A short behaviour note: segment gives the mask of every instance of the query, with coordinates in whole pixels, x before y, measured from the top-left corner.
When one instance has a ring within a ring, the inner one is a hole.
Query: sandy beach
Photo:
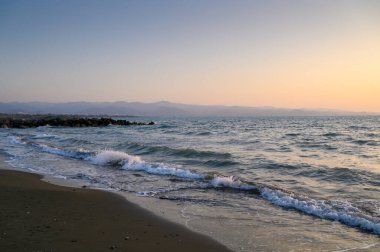
[[[160,218],[115,194],[102,191],[58,186],[41,181],[38,175],[2,169],[0,173],[0,247],[2,251],[108,251],[112,250],[119,251],[228,251],[228,249],[209,238],[193,232],[181,226],[169,222]],[[1,164],[2,168],[7,166]]]

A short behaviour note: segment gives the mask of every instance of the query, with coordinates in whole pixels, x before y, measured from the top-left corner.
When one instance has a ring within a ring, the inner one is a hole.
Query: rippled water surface
[[[336,251],[356,248],[379,251],[380,223],[380,117],[287,117],[285,118],[154,118],[155,126],[110,126],[102,128],[62,128],[42,127],[35,129],[0,129],[0,148],[8,155],[10,164],[16,167],[62,178],[91,186],[123,191],[144,197],[152,197],[167,202],[176,202],[187,225],[196,230],[207,233],[236,250],[295,250]],[[137,120],[148,121],[153,118],[140,118]]]

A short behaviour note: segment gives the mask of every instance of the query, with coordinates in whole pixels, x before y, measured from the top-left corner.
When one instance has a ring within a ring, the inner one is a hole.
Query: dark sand
[[[71,188],[53,185],[42,181],[38,175],[14,171],[0,170],[0,251],[136,251],[178,251],[182,252],[189,251],[228,251],[224,246],[207,237],[193,232],[181,226],[168,222],[133,204],[116,194],[95,190]]]

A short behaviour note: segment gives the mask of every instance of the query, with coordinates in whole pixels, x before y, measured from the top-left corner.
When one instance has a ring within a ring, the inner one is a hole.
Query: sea
[[[124,195],[132,201],[169,220],[180,223],[197,232],[210,236],[235,251],[380,251],[380,117],[372,116],[352,117],[252,117],[156,118],[114,118],[145,122],[154,121],[156,125],[91,127],[85,128],[42,127],[26,129],[0,129],[0,152],[6,155],[7,162],[15,169],[42,174],[48,179],[84,187],[112,191]]]

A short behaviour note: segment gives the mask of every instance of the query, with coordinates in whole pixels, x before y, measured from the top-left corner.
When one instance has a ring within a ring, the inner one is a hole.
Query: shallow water
[[[346,251],[350,249],[379,250],[380,234],[380,117],[294,117],[274,118],[153,118],[155,126],[132,126],[128,127],[112,126],[101,128],[60,128],[42,127],[35,129],[0,129],[0,148],[9,155],[9,163],[15,167],[73,181],[93,187],[115,190],[143,197],[142,204],[148,204],[150,209],[160,214],[161,209],[174,207],[186,225],[193,229],[210,235],[237,251],[287,251],[291,250],[300,251]],[[151,199],[155,204],[146,203],[145,197]],[[139,120],[148,121],[152,118],[141,118]]]

